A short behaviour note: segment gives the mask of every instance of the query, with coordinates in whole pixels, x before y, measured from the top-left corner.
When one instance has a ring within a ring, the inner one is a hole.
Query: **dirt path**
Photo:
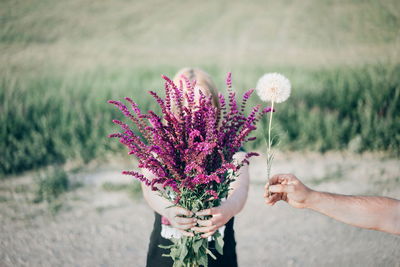
[[[122,166],[98,166],[91,170],[72,175],[73,180],[83,181],[86,185],[62,196],[63,207],[54,217],[49,214],[44,204],[31,204],[32,194],[32,179],[29,174],[22,177],[0,181],[1,210],[0,251],[0,266],[144,266],[149,236],[153,221],[153,213],[142,199],[132,200],[125,191],[108,192],[103,189],[102,184],[106,182],[125,183],[130,180],[118,173]],[[240,266],[400,266],[400,237],[374,231],[360,229],[345,225],[311,211],[294,209],[283,203],[270,208],[263,204],[264,169],[265,165],[262,157],[252,161],[251,174],[252,179],[248,201],[243,211],[237,216],[235,228],[237,240],[237,248]],[[312,188],[345,194],[375,194],[400,198],[400,160],[387,158],[377,155],[351,155],[332,153],[323,155],[310,153],[277,154],[272,173],[283,172],[294,172]]]

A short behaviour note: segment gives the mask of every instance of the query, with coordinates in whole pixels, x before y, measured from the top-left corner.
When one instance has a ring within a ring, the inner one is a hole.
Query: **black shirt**
[[[161,215],[155,212],[155,218],[153,230],[151,234],[149,247],[147,256],[147,260],[146,267],[169,267],[173,265],[173,260],[169,257],[163,257],[162,254],[167,254],[170,252],[168,250],[160,248],[158,245],[170,245],[173,243],[168,239],[166,239],[161,236]],[[215,260],[208,256],[208,267],[237,267],[236,244],[233,227],[234,221],[234,217],[227,222],[224,234],[224,240],[223,255],[220,255],[215,249],[215,242],[213,241],[209,242],[209,248],[213,254],[218,258]]]

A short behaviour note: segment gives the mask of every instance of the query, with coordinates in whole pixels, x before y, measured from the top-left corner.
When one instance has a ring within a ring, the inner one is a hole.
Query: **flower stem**
[[[267,179],[269,183],[271,169],[273,156],[272,155],[272,146],[271,135],[272,121],[274,109],[274,101],[272,101],[271,108],[270,116],[269,120],[268,135],[268,140],[267,159]],[[269,194],[270,196],[270,193]]]
[[[269,122],[268,137],[268,155],[270,155],[271,149],[271,129],[272,121],[274,106],[274,101],[272,101],[270,116]],[[268,177],[269,179],[269,174]]]

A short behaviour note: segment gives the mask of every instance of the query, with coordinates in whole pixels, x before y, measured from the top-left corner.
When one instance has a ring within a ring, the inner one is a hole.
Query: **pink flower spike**
[[[231,72],[230,72],[227,74],[226,83],[229,89],[230,87],[231,89],[232,85]]]

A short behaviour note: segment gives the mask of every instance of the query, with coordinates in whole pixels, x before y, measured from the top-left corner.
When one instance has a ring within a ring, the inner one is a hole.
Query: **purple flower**
[[[118,108],[134,124],[140,135],[127,124],[118,120],[112,121],[121,127],[121,132],[109,135],[110,138],[116,138],[129,149],[129,153],[137,158],[139,168],[146,168],[156,176],[151,181],[141,174],[134,171],[124,171],[123,174],[130,175],[156,190],[160,188],[168,188],[176,194],[172,201],[179,203],[183,190],[198,191],[218,199],[218,194],[223,192],[216,190],[218,184],[227,184],[231,181],[227,173],[238,171],[243,164],[249,163],[248,159],[258,153],[249,152],[241,163],[234,164],[232,160],[235,153],[247,142],[256,139],[248,136],[256,129],[256,124],[262,116],[271,111],[271,108],[262,108],[258,105],[252,108],[250,113],[247,117],[244,112],[248,101],[254,90],[252,89],[243,94],[240,109],[237,103],[236,94],[232,89],[232,83],[231,74],[229,73],[226,80],[228,91],[228,101],[219,93],[220,110],[213,106],[211,97],[204,95],[200,90],[198,101],[195,101],[194,87],[195,83],[183,76],[186,90],[184,93],[182,81],[178,86],[166,76],[162,76],[165,81],[165,99],[154,92],[149,92],[161,108],[161,116],[151,111],[144,115],[137,104],[130,98],[124,98],[131,106],[131,110],[120,101],[108,101]]]

